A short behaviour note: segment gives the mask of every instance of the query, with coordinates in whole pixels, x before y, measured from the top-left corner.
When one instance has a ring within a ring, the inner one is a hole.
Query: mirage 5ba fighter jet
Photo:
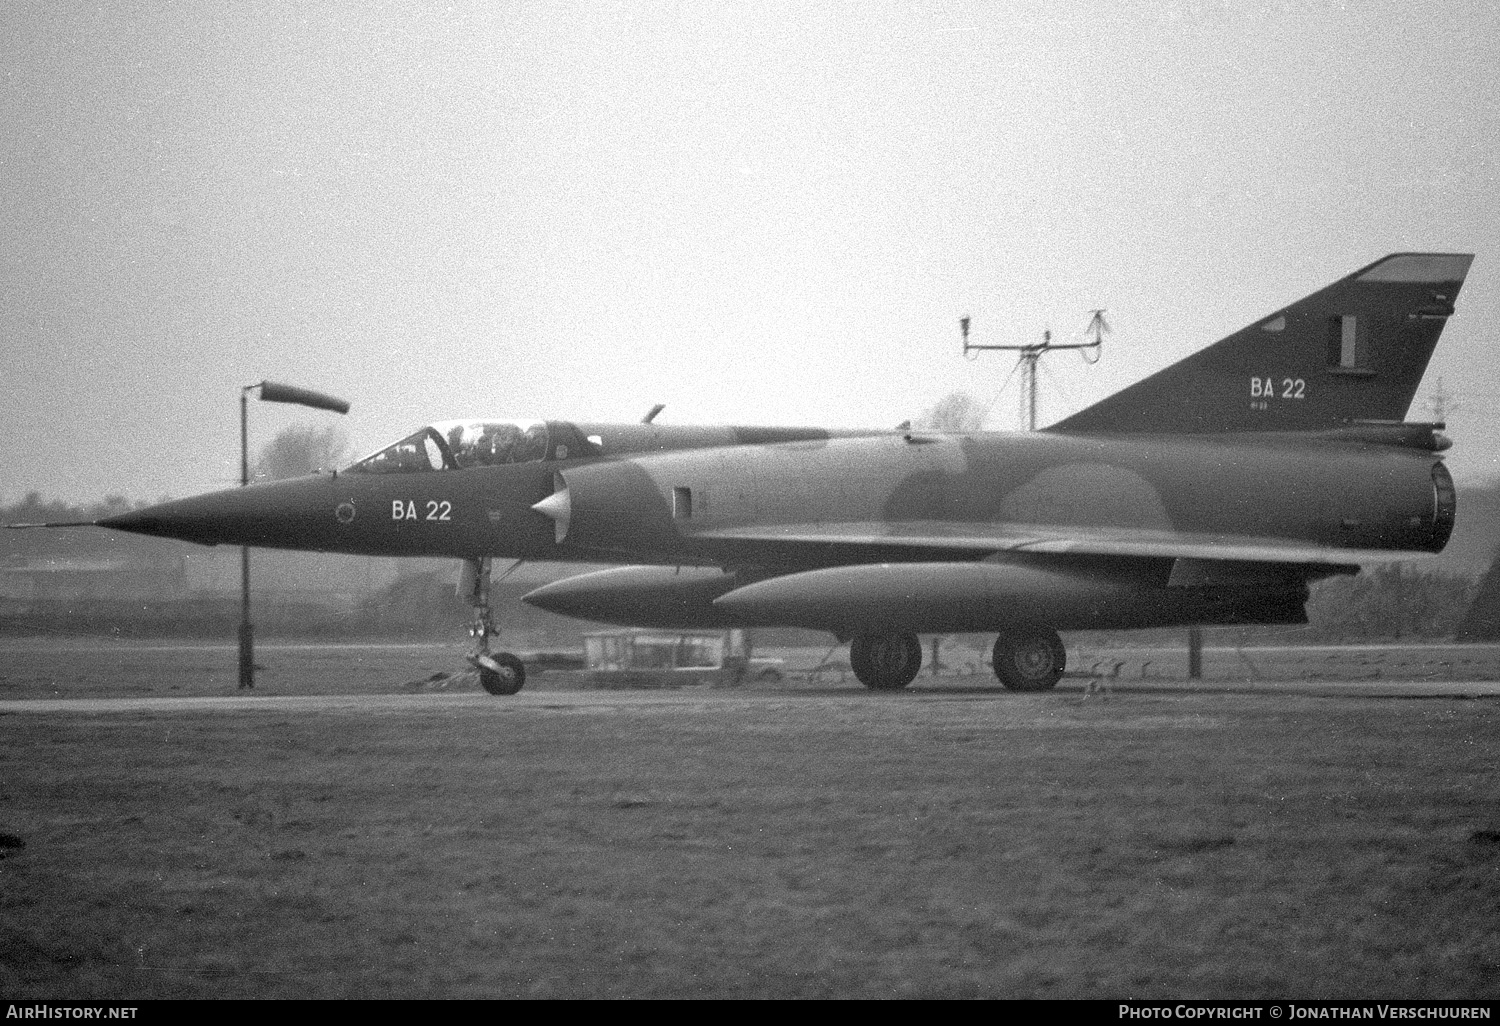
[[[1051,689],[1066,666],[1059,630],[1304,623],[1309,583],[1371,561],[1441,551],[1455,523],[1455,491],[1439,453],[1449,446],[1439,424],[1403,421],[1471,263],[1466,254],[1404,253],[1386,257],[1038,433],[817,430],[487,421],[435,422],[335,474],[222,491],[104,519],[104,527],[203,543],[396,556],[449,556],[464,560],[464,589],[475,611],[473,661],[488,691],[511,694],[524,684],[524,666],[512,654],[490,652],[489,568],[492,558],[631,564],[558,581],[529,593],[524,601],[561,614],[626,625],[678,628],[788,626],[825,630],[848,642],[857,678],[872,689],[904,688],[921,667],[919,633],[995,631],[994,672],[1008,689]]]

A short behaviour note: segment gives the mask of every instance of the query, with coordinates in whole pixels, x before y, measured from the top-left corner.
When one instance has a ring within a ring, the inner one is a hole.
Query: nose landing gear
[[[491,695],[514,695],[523,688],[526,676],[524,664],[519,658],[508,652],[490,653],[489,638],[499,636],[490,608],[490,557],[464,560],[459,589],[475,615],[468,628],[472,643],[467,659],[477,669],[482,687]]]

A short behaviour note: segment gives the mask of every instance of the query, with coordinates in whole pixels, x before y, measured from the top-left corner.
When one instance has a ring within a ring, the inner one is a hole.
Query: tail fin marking
[[[1324,430],[1360,420],[1401,421],[1407,411],[1473,259],[1471,254],[1397,253],[1376,262],[1060,422],[1047,430],[1068,433],[1201,433]]]

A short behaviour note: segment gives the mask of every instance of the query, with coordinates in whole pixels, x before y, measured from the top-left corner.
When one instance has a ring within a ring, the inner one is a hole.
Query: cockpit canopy
[[[554,426],[542,421],[445,421],[429,425],[349,467],[347,472],[380,473],[405,473],[567,459],[570,453],[569,432],[554,430]],[[584,454],[574,450],[575,456]]]

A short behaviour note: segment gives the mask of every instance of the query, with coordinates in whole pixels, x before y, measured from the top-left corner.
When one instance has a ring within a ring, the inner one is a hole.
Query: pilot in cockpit
[[[466,468],[473,465],[472,453],[469,448],[463,445],[464,425],[456,425],[449,429],[446,437],[449,452],[452,456],[454,463],[461,468]]]
[[[515,425],[507,423],[502,424],[487,425],[478,446],[480,463],[489,466],[497,466],[515,462],[515,450],[520,432]]]
[[[542,423],[531,424],[516,441],[514,456],[514,462],[528,462],[546,459],[548,435],[546,425]]]

